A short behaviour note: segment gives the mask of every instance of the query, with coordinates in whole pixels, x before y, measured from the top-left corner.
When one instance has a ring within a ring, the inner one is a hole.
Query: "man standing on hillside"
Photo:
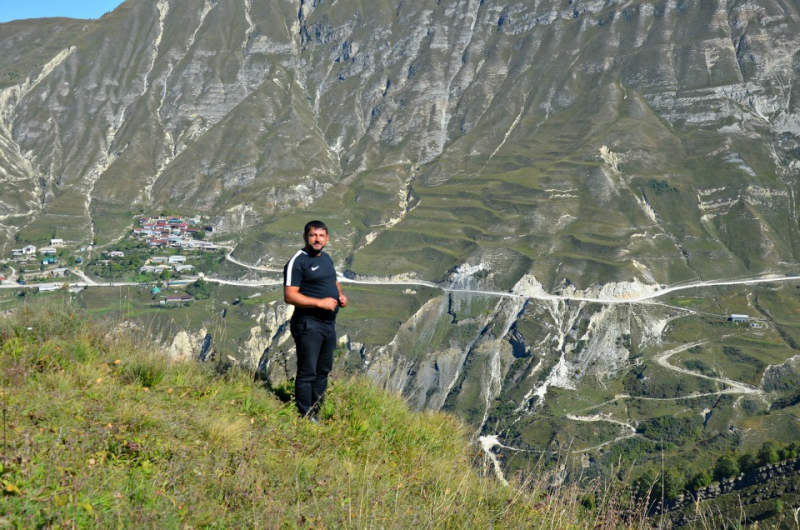
[[[316,415],[322,402],[327,386],[329,373],[333,366],[333,354],[336,344],[335,319],[339,309],[347,306],[348,301],[337,280],[334,265],[328,254],[323,252],[329,237],[326,224],[315,220],[306,224],[304,230],[305,247],[297,252],[284,267],[284,301],[296,307],[291,319],[290,328],[297,349],[297,374],[295,384],[295,398],[299,413],[314,422],[319,422]]]

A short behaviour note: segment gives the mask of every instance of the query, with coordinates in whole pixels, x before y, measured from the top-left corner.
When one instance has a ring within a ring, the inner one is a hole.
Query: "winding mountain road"
[[[794,281],[800,283],[800,276],[780,276],[772,274],[767,276],[735,280],[713,280],[687,283],[664,287],[660,286],[653,292],[627,296],[620,298],[586,297],[588,296],[544,294],[523,295],[504,291],[481,290],[450,288],[438,283],[422,280],[360,280],[352,279],[339,275],[338,282],[350,284],[400,286],[405,287],[418,286],[435,288],[447,292],[454,292],[510,298],[547,300],[552,301],[581,301],[612,304],[639,303],[649,301],[677,291],[706,287],[742,285],[751,285],[764,283]],[[217,246],[228,250],[225,259],[241,267],[253,270],[276,273],[283,273],[283,268],[277,269],[252,265],[243,262],[233,257],[233,247],[222,245]],[[281,281],[265,283],[262,285],[277,285]]]
[[[663,353],[656,358],[656,363],[663,367],[683,374],[705,379],[724,384],[729,388],[705,395],[737,394],[764,394],[761,389],[723,377],[717,377],[709,376],[669,364],[668,359],[672,356],[695,346],[699,346],[710,341],[699,341],[697,342],[684,344]],[[719,340],[729,337],[725,336]]]
[[[247,264],[233,257],[234,248],[226,245],[216,245],[220,248],[225,249],[229,251],[224,255],[226,260],[239,266],[253,270],[261,271],[265,272],[282,273],[283,269],[277,269],[252,265]]]
[[[619,298],[541,293],[520,294],[503,291],[455,288],[433,282],[421,280],[361,280],[351,279],[340,275],[338,281],[343,284],[364,285],[380,285],[404,287],[420,286],[433,288],[448,292],[520,299],[533,299],[547,301],[578,301],[608,304],[622,304],[645,303],[677,291],[719,286],[752,285],[764,283],[787,282],[800,282],[800,276],[781,276],[773,275],[735,280],[713,280],[688,283],[665,287],[659,287],[655,291],[628,295]],[[226,280],[210,277],[204,277],[205,281],[222,284],[249,287],[274,286],[283,284],[281,280],[264,279],[258,280]],[[112,282],[104,283],[91,280],[81,271],[76,271],[84,282],[72,283],[76,286],[114,287],[140,285],[136,282]],[[219,244],[219,246],[228,250],[225,259],[237,265],[251,270],[274,273],[282,273],[282,269],[278,269],[249,265],[233,257],[233,248]],[[18,288],[20,285],[3,283],[0,288]],[[197,278],[186,278],[191,281]]]
[[[723,389],[715,392],[703,393],[697,393],[671,398],[655,398],[622,394],[615,395],[614,399],[583,409],[583,412],[610,404],[622,399],[631,399],[655,401],[674,401],[680,399],[691,399],[709,396],[717,396],[725,394],[746,394],[763,395],[762,389],[726,378],[709,376],[670,364],[668,359],[676,354],[687,350],[693,347],[702,345],[712,341],[698,341],[691,343],[687,343],[661,353],[655,360],[658,365],[670,370],[683,374],[713,381],[725,385]],[[603,421],[613,423],[631,429],[632,433],[626,434],[592,447],[582,449],[574,452],[580,453],[592,451],[636,435],[636,428],[632,425],[616,419],[609,415],[596,414],[589,416],[580,416],[572,414],[566,414],[567,419],[586,422]]]
[[[662,287],[654,292],[630,295],[618,298],[578,296],[579,295],[531,294],[525,295],[501,291],[450,288],[428,281],[413,281],[401,280],[397,281],[377,280],[355,280],[342,277],[338,278],[341,283],[372,285],[423,286],[441,289],[445,292],[454,292],[503,297],[507,298],[534,299],[549,301],[580,301],[610,304],[626,304],[647,302],[677,291],[708,287],[742,285],[751,285],[763,283],[786,282],[794,281],[800,283],[800,276],[771,276],[733,280],[714,280],[689,283],[666,287]]]

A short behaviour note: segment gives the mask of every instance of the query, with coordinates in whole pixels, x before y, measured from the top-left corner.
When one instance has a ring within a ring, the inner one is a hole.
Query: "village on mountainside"
[[[205,239],[214,233],[214,226],[197,217],[168,216],[163,214],[158,216],[143,216],[136,219],[130,232],[123,238],[102,248],[52,237],[48,246],[38,247],[31,243],[12,249],[10,259],[0,260],[0,282],[15,282],[19,285],[35,287],[38,293],[66,289],[76,292],[85,287],[70,286],[70,278],[74,278],[73,283],[124,281],[153,285],[153,295],[159,294],[162,287],[183,288],[196,278],[212,272],[224,258],[224,249]],[[182,295],[162,297],[161,303],[190,302],[194,297]]]

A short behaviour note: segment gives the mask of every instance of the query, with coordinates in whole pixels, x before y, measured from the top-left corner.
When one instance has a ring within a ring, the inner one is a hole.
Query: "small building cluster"
[[[745,314],[730,314],[727,321],[739,324],[744,323],[749,323],[749,326],[754,329],[765,329],[765,322],[752,321],[752,319],[749,315]]]
[[[154,248],[162,248],[169,247],[185,249],[193,249],[216,250],[217,246],[211,243],[200,240],[197,236],[200,232],[212,232],[214,227],[208,226],[204,227],[200,226],[200,218],[190,218],[185,220],[181,217],[143,217],[139,219],[139,227],[133,228],[133,236],[144,238],[148,245]]]
[[[37,253],[43,256],[54,255],[59,251],[56,247],[64,246],[64,242],[63,239],[54,239],[56,238],[50,240],[50,246],[37,249],[37,247],[33,245],[26,245],[25,247],[18,249],[11,249],[12,257],[21,257],[36,256]]]
[[[106,278],[116,278],[128,276],[135,272],[163,274],[162,279],[168,279],[171,273],[193,274],[197,266],[205,265],[207,260],[201,259],[198,265],[187,264],[187,259],[199,258],[198,254],[205,252],[215,253],[221,250],[219,246],[205,240],[205,235],[213,232],[214,226],[205,226],[199,217],[163,216],[141,216],[132,232],[133,238],[144,238],[149,249],[143,253],[140,239],[133,246],[125,242],[125,247],[109,248],[101,253],[101,259],[92,259],[87,272]],[[93,250],[93,244],[78,248],[80,243],[53,237],[40,248],[31,244],[19,243],[24,247],[11,249],[12,261],[19,263],[19,285],[25,285],[28,280],[44,281],[54,277],[66,277],[72,269],[76,271],[86,262],[86,257],[78,254]],[[164,254],[180,254],[171,256],[147,256],[152,252],[162,252],[156,249],[163,249]],[[53,290],[53,286],[45,285],[43,291]],[[129,252],[130,248],[131,258],[126,259]]]
[[[186,264],[186,256],[180,255],[174,255],[172,256],[154,256],[149,259],[145,265],[140,268],[140,272],[144,274],[151,273],[160,274],[166,270],[170,270],[173,269],[178,272],[191,272],[195,266]]]
[[[62,247],[64,243],[63,239],[50,239],[50,247],[44,247],[38,248],[33,245],[27,245],[21,248],[11,250],[12,258],[27,260],[34,258],[38,255],[41,256],[41,264],[46,266],[57,264],[58,260],[55,256],[58,252],[58,247]]]

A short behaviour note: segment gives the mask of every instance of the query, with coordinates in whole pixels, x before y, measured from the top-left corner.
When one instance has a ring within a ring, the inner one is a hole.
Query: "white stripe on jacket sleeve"
[[[298,250],[296,254],[289,260],[286,267],[286,271],[285,286],[291,286],[292,274],[294,263],[297,257],[306,253],[302,250]]]

